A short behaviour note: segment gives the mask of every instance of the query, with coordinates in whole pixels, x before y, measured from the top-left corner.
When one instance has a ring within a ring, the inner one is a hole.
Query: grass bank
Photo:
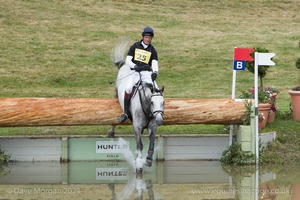
[[[289,112],[290,106],[290,97],[287,91],[300,82],[300,76],[294,64],[300,53],[299,43],[300,39],[299,12],[300,2],[296,0],[284,1],[279,0],[267,1],[263,0],[243,1],[178,0],[173,1],[167,0],[142,2],[134,0],[111,1],[105,0],[46,1],[34,0],[29,1],[13,0],[1,0],[0,7],[0,79],[1,97],[114,97],[114,83],[117,73],[110,61],[110,53],[118,38],[122,36],[129,36],[132,42],[140,39],[141,29],[147,25],[153,26],[155,33],[153,42],[159,54],[159,70],[158,84],[166,86],[165,97],[172,98],[186,97],[195,98],[231,98],[233,47],[263,47],[276,54],[274,60],[277,66],[269,68],[268,74],[264,79],[265,85],[274,86],[280,90],[278,97],[278,109],[283,112]],[[106,134],[109,127],[89,127],[47,127],[25,128],[0,128],[0,135],[23,134]],[[197,126],[164,126],[159,128],[159,134],[172,133],[224,133],[224,126],[216,125],[201,125]],[[275,131],[282,136],[300,132],[300,123],[288,119],[278,119],[272,124],[268,125],[264,131]],[[252,74],[246,70],[237,73],[237,95],[253,86],[254,79]],[[131,134],[131,127],[119,127],[116,131]]]
[[[158,83],[166,86],[165,97],[217,98],[231,97],[233,47],[248,47],[261,46],[277,54],[274,59],[276,66],[270,68],[265,80],[265,84],[274,86],[281,91],[278,97],[278,105],[281,110],[289,110],[290,97],[286,92],[293,86],[299,84],[299,72],[295,70],[295,61],[299,56],[300,28],[298,24],[300,18],[298,14],[299,1],[256,1],[252,2],[244,1],[224,1],[220,2],[202,1],[171,1],[166,0],[143,3],[139,1],[94,1],[90,0],[64,1],[14,1],[2,0],[0,5],[1,11],[0,19],[1,53],[1,97],[114,97],[114,83],[117,71],[110,62],[110,53],[119,36],[129,36],[133,42],[141,38],[141,31],[144,26],[149,25],[155,29],[155,37],[153,42],[159,53],[159,63],[160,69]],[[237,73],[237,94],[253,86],[253,75],[246,71]]]

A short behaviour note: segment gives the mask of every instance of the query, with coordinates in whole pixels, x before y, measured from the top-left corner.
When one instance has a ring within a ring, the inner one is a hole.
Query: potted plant
[[[264,88],[266,89],[261,89],[259,88],[258,98],[259,106],[259,129],[261,129],[265,127],[267,123],[269,114],[269,110],[270,112],[272,105],[276,111],[277,110],[275,105],[275,98],[273,97],[271,92],[267,90],[269,87]],[[254,99],[254,87],[251,87],[253,88],[247,91],[243,91],[241,96],[240,97],[240,98],[245,99]]]
[[[264,90],[268,92],[270,96],[271,100],[271,108],[269,112],[268,119],[268,123],[272,123],[275,119],[275,115],[277,111],[276,103],[277,101],[277,96],[279,92],[279,90],[274,87],[266,86]]]
[[[292,115],[294,120],[300,120],[300,83],[298,86],[294,87],[290,90],[288,91],[291,96]],[[297,69],[300,69],[300,58],[298,58],[295,64]]]

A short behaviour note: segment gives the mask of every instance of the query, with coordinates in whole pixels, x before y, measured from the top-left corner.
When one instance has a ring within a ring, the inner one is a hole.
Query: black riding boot
[[[121,123],[125,122],[128,118],[129,111],[130,99],[130,94],[128,94],[125,90],[124,99],[124,112],[120,117],[119,122]]]

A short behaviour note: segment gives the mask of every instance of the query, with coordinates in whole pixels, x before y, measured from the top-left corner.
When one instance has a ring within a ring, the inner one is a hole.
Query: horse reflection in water
[[[144,198],[149,200],[162,199],[157,197],[160,196],[154,192],[153,187],[152,180],[150,179],[144,180],[142,176],[142,174],[138,174],[135,176],[131,174],[127,183],[123,189],[121,193],[117,194],[115,190],[115,183],[112,183],[108,184],[108,186],[111,192],[112,200],[117,200],[130,199],[131,196],[134,195],[136,200],[143,200]],[[148,198],[146,197],[145,196],[148,196]]]
[[[140,80],[134,87],[132,94],[131,101],[129,109],[130,113],[129,117],[132,122],[137,147],[136,170],[137,173],[142,173],[143,167],[145,165],[150,167],[152,163],[154,151],[154,147],[155,137],[157,126],[163,124],[164,101],[163,94],[163,88],[161,89],[155,88],[154,84],[146,83]],[[125,54],[128,48],[129,40],[124,38],[119,41],[114,50],[111,57],[113,62],[118,68],[118,74],[116,82],[116,87],[118,99],[121,106],[124,111],[124,97],[126,82],[128,82],[129,76],[133,73],[138,73],[126,66],[124,60]],[[142,158],[143,145],[141,136],[143,132],[146,127],[148,129],[149,141],[149,147],[147,156],[146,161]],[[109,134],[110,136],[114,135],[114,127],[113,125],[112,130]]]

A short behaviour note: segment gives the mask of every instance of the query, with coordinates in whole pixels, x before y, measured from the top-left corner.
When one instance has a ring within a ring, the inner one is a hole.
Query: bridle
[[[161,100],[159,101],[164,101],[164,96],[163,98],[162,92],[156,91],[154,91],[156,92],[151,95],[151,105],[153,105],[153,101],[156,99]],[[152,111],[152,113],[155,117],[158,113],[159,114],[163,115],[164,113],[164,107],[160,107],[158,108],[154,108]]]
[[[132,96],[131,98],[133,99],[138,92],[140,103],[142,110],[147,119],[147,125],[144,127],[147,127],[148,126],[150,121],[158,114],[164,115],[164,106],[154,107],[153,109],[154,103],[153,105],[154,100],[164,101],[164,96],[163,98],[162,91],[164,90],[160,90],[156,88],[154,83],[152,84],[144,82],[141,79],[135,84]],[[148,88],[150,89],[152,94],[151,93],[150,102],[146,97],[146,88]]]

